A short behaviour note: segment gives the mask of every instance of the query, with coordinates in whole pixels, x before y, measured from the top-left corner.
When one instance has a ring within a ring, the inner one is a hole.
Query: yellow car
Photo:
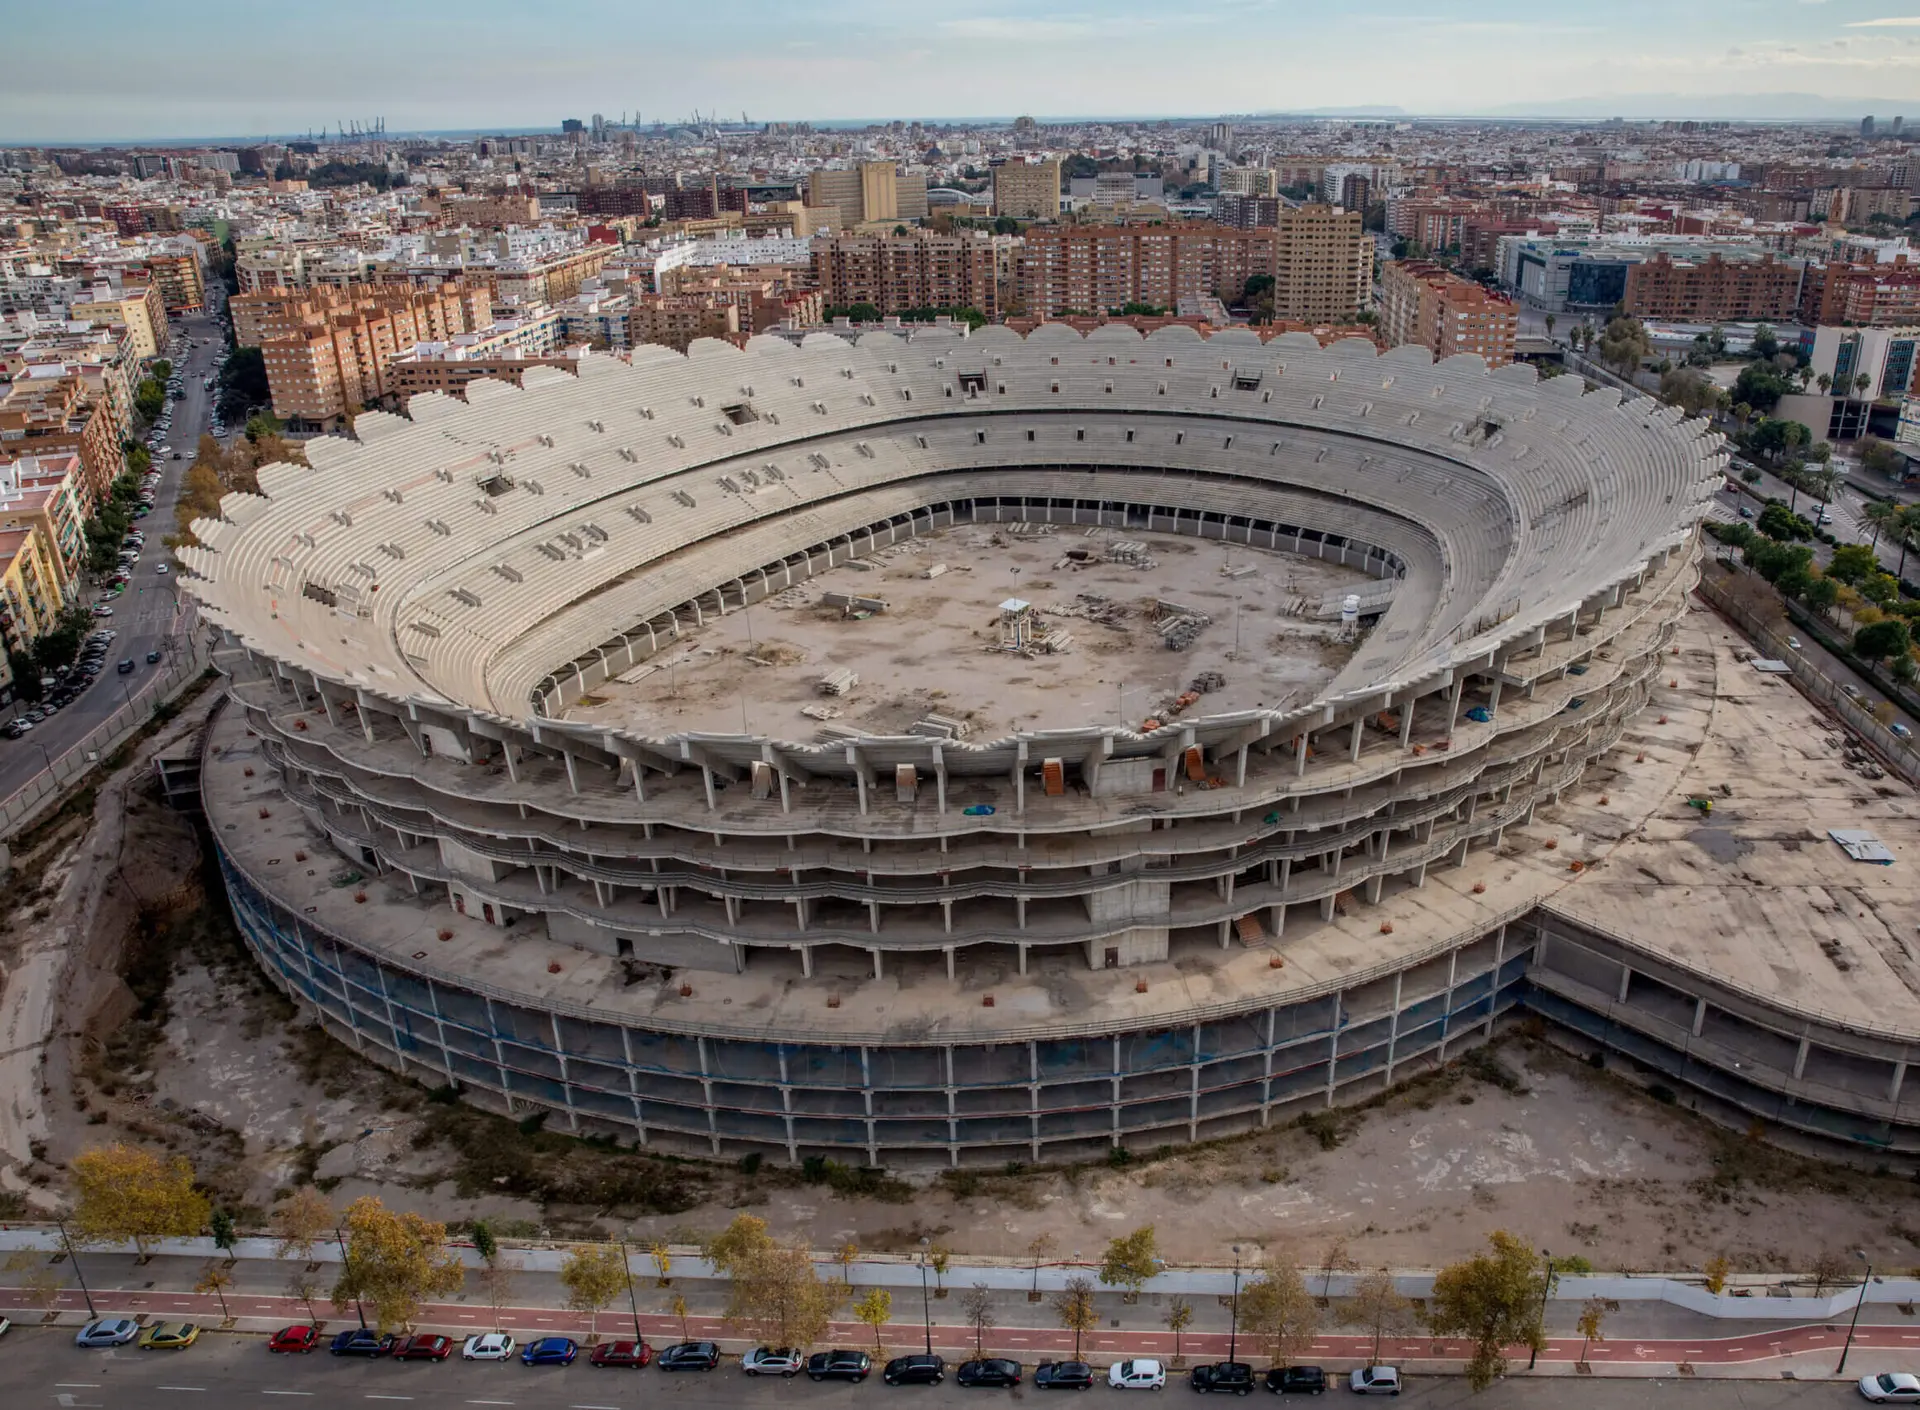
[[[141,1349],[185,1349],[196,1341],[200,1333],[200,1328],[191,1322],[163,1321],[155,1323],[143,1332],[138,1344]]]

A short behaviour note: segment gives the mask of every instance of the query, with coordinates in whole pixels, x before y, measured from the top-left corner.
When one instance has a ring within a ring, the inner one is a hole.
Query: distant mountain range
[[[1572,98],[1515,103],[1459,112],[1417,112],[1392,104],[1321,107],[1286,111],[1261,116],[1360,118],[1449,117],[1603,119],[1699,119],[1721,121],[1856,121],[1870,113],[1884,122],[1896,115],[1910,114],[1920,123],[1920,97],[1903,99],[1882,97],[1829,97],[1807,93],[1699,94],[1657,93]]]

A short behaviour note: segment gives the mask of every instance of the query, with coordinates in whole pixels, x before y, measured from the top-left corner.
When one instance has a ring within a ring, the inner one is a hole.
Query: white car
[[[165,563],[161,563],[156,566],[155,572],[158,576],[167,576],[170,571],[169,566]]]
[[[477,1361],[505,1361],[511,1359],[516,1349],[514,1339],[508,1334],[501,1331],[472,1335],[463,1345],[461,1354],[464,1360]]]
[[[1121,1389],[1162,1390],[1166,1382],[1166,1371],[1163,1363],[1153,1359],[1141,1359],[1137,1358],[1114,1364],[1108,1371],[1107,1381],[1110,1388]]]
[[[1791,650],[1798,651],[1802,650],[1802,644],[1796,636],[1789,635],[1786,639],[1786,643]]]
[[[1859,1393],[1870,1402],[1920,1402],[1920,1377],[1908,1372],[1875,1374],[1862,1377],[1858,1384]]]
[[[1372,1366],[1355,1369],[1350,1376],[1350,1390],[1357,1394],[1398,1396],[1401,1390],[1401,1380],[1397,1368],[1389,1366]]]
[[[771,1348],[762,1346],[742,1356],[741,1368],[748,1376],[775,1375],[790,1378],[796,1374],[801,1367],[803,1358],[799,1351],[789,1348]]]

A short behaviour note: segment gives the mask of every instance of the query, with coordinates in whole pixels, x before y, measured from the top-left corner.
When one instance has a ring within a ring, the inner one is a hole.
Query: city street
[[[134,660],[134,673],[122,676],[110,668],[74,701],[17,740],[0,739],[0,800],[10,796],[129,701],[160,665],[146,662],[147,652],[179,647],[177,620],[181,608],[175,579],[156,570],[172,556],[160,540],[173,531],[174,508],[187,462],[155,453],[154,465],[163,472],[152,513],[133,522],[148,538],[125,592],[111,602],[114,615],[95,624],[117,631],[107,661]],[[165,441],[182,454],[196,449],[201,435],[208,427],[216,390],[201,387],[224,347],[224,336],[216,319],[206,314],[173,319],[169,326],[205,346],[191,346],[177,365],[184,384],[182,397],[172,405],[172,422]],[[9,718],[31,707],[16,704],[4,713]],[[98,594],[87,593],[82,600],[92,602]]]
[[[876,1374],[865,1384],[751,1381],[729,1362],[710,1374],[593,1368],[582,1358],[569,1368],[474,1363],[401,1363],[329,1357],[327,1353],[278,1357],[266,1351],[263,1337],[210,1333],[185,1352],[77,1349],[67,1328],[18,1327],[0,1343],[9,1406],[112,1410],[191,1410],[195,1407],[284,1407],[311,1399],[331,1405],[411,1403],[423,1410],[469,1406],[524,1407],[528,1410],[612,1410],[667,1401],[688,1406],[854,1405],[880,1397],[975,1403],[986,1397],[1034,1400],[1036,1392],[1029,1383],[1011,1391],[962,1390],[950,1375],[940,1387],[886,1387]],[[1592,1379],[1565,1373],[1529,1377],[1519,1368],[1511,1378],[1476,1396],[1462,1378],[1410,1375],[1400,1404],[1421,1407],[1474,1406],[1484,1410],[1543,1405],[1569,1410],[1639,1410],[1645,1406],[1680,1410],[1794,1410],[1859,1403],[1851,1386],[1829,1381],[1696,1379],[1692,1378]],[[1178,1373],[1169,1376],[1167,1393],[1185,1400],[1189,1393]],[[1112,1358],[1089,1357],[1101,1373]]]

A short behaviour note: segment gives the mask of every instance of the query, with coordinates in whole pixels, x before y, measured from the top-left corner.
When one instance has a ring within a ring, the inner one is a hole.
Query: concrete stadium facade
[[[233,704],[210,738],[205,793],[237,917],[268,974],[371,1059],[507,1111],[549,1109],[577,1128],[710,1155],[834,1153],[870,1164],[1075,1159],[1118,1145],[1206,1139],[1393,1081],[1476,1040],[1527,994],[1543,931],[1529,904],[1489,923],[1435,912],[1422,934],[1344,956],[1333,980],[1288,971],[1290,938],[1390,896],[1406,898],[1560,797],[1641,711],[1695,577],[1694,529],[1724,471],[1720,438],[1671,409],[1468,359],[1293,338],[1042,331],[711,345],[471,391],[356,423],[357,442],[314,442],[314,466],[264,470],[260,496],[230,496],[181,557],[221,643]],[[978,744],[909,735],[799,742],[719,733],[654,738],[559,718],[575,701],[695,630],[840,563],[925,532],[1015,521],[1185,534],[1343,562],[1372,576],[1369,632],[1330,686],[1305,705],[1184,719],[1146,733],[1103,726],[1022,733]],[[348,872],[290,867],[309,847],[341,856]]]

